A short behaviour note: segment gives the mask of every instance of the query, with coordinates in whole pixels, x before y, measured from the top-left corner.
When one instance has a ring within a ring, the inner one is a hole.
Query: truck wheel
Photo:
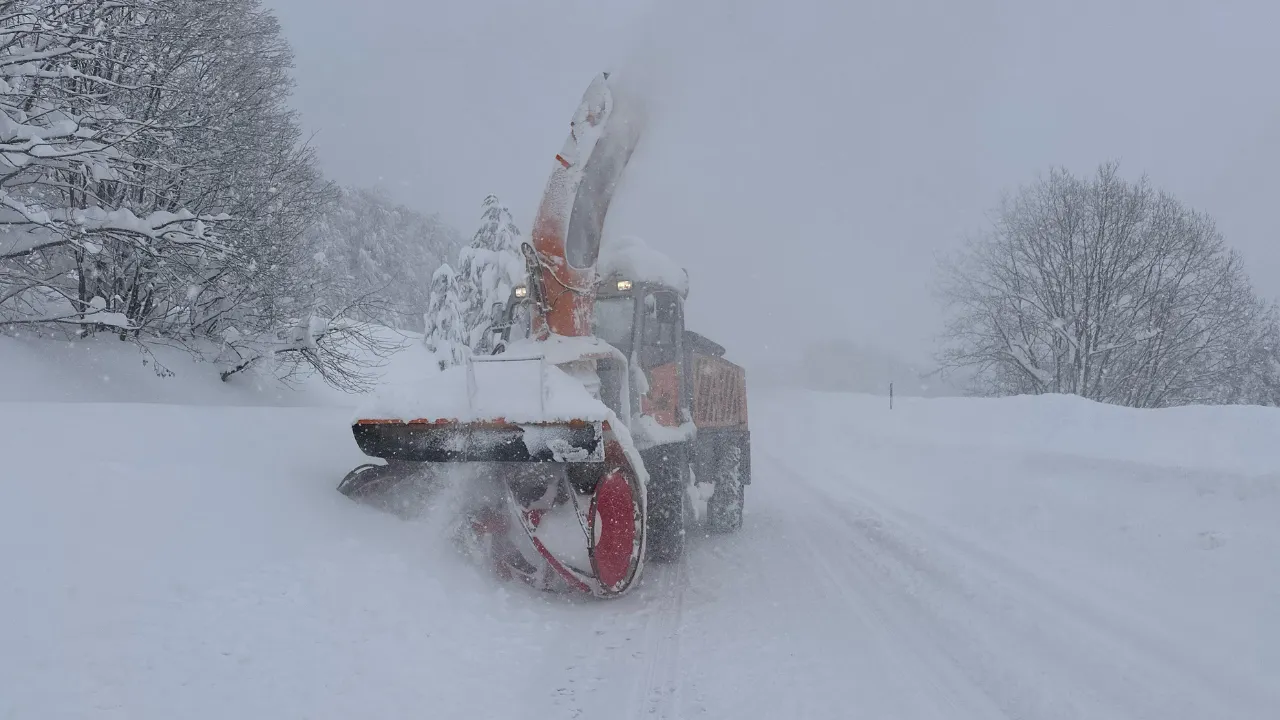
[[[707,521],[708,529],[717,533],[727,533],[736,531],[742,526],[745,491],[743,474],[744,468],[741,445],[735,444],[727,447],[719,466],[714,491],[707,504]]]
[[[415,517],[421,513],[432,493],[433,482],[426,463],[408,462],[388,462],[384,465],[364,464],[351,471],[338,485],[338,492],[357,502],[408,519]]]
[[[679,561],[685,550],[687,507],[687,495],[684,485],[684,474],[679,471],[679,462],[658,463],[651,475],[647,490],[647,560],[662,563]]]
[[[381,465],[370,463],[366,463],[357,467],[348,473],[339,484],[337,488],[339,492],[355,500],[361,500],[394,487],[405,479],[406,475],[400,466],[389,463]]]

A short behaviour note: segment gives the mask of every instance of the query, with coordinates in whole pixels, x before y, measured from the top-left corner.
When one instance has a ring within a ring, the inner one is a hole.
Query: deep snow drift
[[[1280,704],[1280,411],[1250,407],[1135,412],[1057,396],[1000,400],[907,400],[890,411],[882,398],[772,390],[753,394],[754,483],[747,491],[748,520],[737,536],[697,538],[683,564],[650,567],[642,584],[623,599],[606,602],[545,596],[495,580],[456,551],[448,535],[448,493],[427,520],[406,522],[350,502],[333,489],[344,472],[363,460],[346,429],[356,401],[311,388],[295,393],[226,387],[186,373],[166,380],[134,373],[137,357],[93,351],[94,373],[130,391],[66,390],[76,358],[23,370],[35,379],[0,383],[0,547],[6,548],[0,592],[0,718],[704,717],[1033,718],[1271,718]],[[31,348],[0,339],[0,362],[7,376]]]

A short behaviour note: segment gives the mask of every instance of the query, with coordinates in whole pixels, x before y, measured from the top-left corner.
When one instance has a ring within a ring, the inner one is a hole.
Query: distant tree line
[[[1280,315],[1275,304],[1260,297],[1251,286],[1240,255],[1230,248],[1210,217],[1187,207],[1168,193],[1153,188],[1146,178],[1133,182],[1122,179],[1115,164],[1103,164],[1092,177],[1079,177],[1057,169],[1003,201],[995,214],[992,228],[941,264],[941,294],[949,313],[942,360],[945,367],[971,370],[975,393],[987,395],[1066,393],[1108,403],[1144,408],[1192,404],[1280,404]]]
[[[336,200],[322,210],[309,231],[307,241],[317,247],[322,255],[315,260],[340,276],[354,297],[369,296],[379,298],[378,304],[366,303],[353,307],[352,317],[392,328],[416,332],[424,332],[424,313],[427,309],[432,275],[464,242],[459,232],[436,215],[425,215],[398,204],[381,191],[359,188],[344,188],[336,191]]]
[[[83,337],[107,332],[146,347],[159,342],[179,345],[222,365],[224,378],[268,362],[282,379],[315,372],[342,388],[366,387],[365,361],[388,350],[368,322],[420,330],[430,273],[460,241],[441,221],[414,213],[366,190],[341,190],[324,178],[289,101],[293,57],[274,16],[257,0],[0,0],[0,332],[23,330]]]

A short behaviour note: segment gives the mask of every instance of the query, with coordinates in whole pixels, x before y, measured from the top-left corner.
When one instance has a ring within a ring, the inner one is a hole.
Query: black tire
[[[355,502],[397,515],[403,519],[409,519],[419,516],[432,493],[432,484],[427,475],[426,463],[389,462],[385,465],[365,464],[352,470],[338,485],[338,491]]]
[[[687,494],[684,484],[687,474],[681,471],[681,463],[687,465],[686,453],[677,451],[664,455],[663,459],[650,466],[650,477],[647,487],[647,560],[658,563],[669,563],[678,561],[684,555],[686,540],[687,510]]]
[[[402,475],[396,473],[397,468],[389,464],[380,465],[371,463],[367,463],[359,466],[348,473],[339,484],[337,488],[340,493],[355,500],[360,500],[368,496],[384,491],[389,487],[393,487],[402,479]]]
[[[725,452],[717,463],[715,489],[707,504],[707,529],[715,533],[730,533],[739,530],[743,523],[743,512],[745,497],[744,473],[747,467],[743,457],[744,449],[741,444],[734,443],[725,448]]]

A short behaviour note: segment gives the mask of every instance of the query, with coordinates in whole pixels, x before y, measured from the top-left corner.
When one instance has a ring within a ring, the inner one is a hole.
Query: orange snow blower
[[[604,221],[617,183],[640,138],[643,119],[639,106],[604,73],[594,78],[572,120],[569,137],[557,157],[532,229],[532,242],[522,245],[528,284],[516,288],[508,302],[494,355],[470,357],[461,365],[437,372],[426,369],[420,385],[384,390],[363,409],[352,430],[362,452],[387,462],[359,466],[338,487],[351,498],[367,502],[442,462],[471,465],[472,483],[483,486],[468,525],[503,577],[516,576],[540,588],[581,590],[602,597],[620,595],[637,581],[647,557],[669,561],[682,553],[686,522],[702,516],[712,529],[733,530],[741,523],[743,487],[750,480],[745,381],[742,369],[723,359],[724,349],[682,327],[687,275],[658,254],[633,242],[600,267]],[[526,319],[522,334],[514,337],[518,314]]]

